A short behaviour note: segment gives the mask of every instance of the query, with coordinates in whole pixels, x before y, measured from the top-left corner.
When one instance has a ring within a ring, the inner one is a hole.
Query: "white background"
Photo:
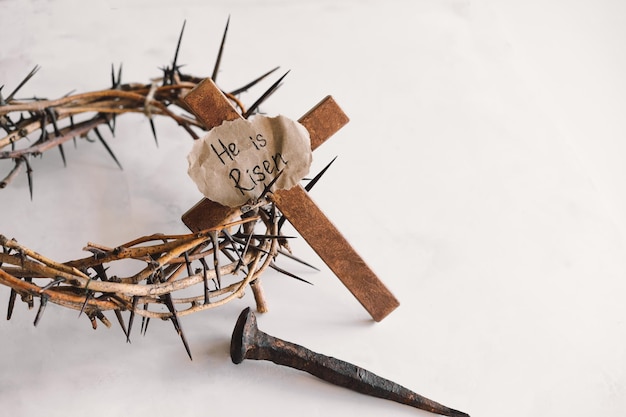
[[[297,254],[320,267],[322,272],[308,271],[286,260],[281,264],[314,283],[312,287],[273,273],[263,278],[271,311],[258,319],[264,331],[362,366],[431,398],[477,417],[578,416],[622,416],[626,410],[626,247],[626,117],[626,6],[621,1],[314,1],[0,1],[0,6],[0,81],[7,95],[36,64],[43,67],[20,95],[52,98],[109,87],[111,63],[124,65],[123,82],[146,82],[171,61],[182,22],[188,20],[179,60],[188,74],[210,75],[226,18],[231,15],[231,26],[218,83],[225,90],[236,88],[277,65],[292,72],[262,111],[297,118],[327,94],[332,94],[351,118],[351,123],[314,154],[316,171],[337,154],[338,159],[312,195],[401,302],[401,306],[381,323],[375,323],[300,238],[294,245]],[[37,328],[32,327],[35,314],[19,302],[11,321],[0,321],[0,402],[4,416],[131,415],[269,415],[332,416],[429,415],[411,408],[340,389],[299,372],[258,361],[232,365],[228,353],[229,336],[239,311],[255,302],[249,293],[242,300],[182,320],[195,360],[189,361],[170,323],[154,322],[144,338],[135,333],[129,345],[119,328],[91,330],[88,319],[51,305]],[[99,144],[81,141],[76,149],[66,145],[67,169],[55,149],[34,161],[34,200],[30,202],[25,174],[0,193],[0,232],[60,262],[86,255],[80,249],[89,241],[111,246],[148,234],[186,232],[179,216],[201,198],[185,171],[191,139],[169,120],[157,120],[159,147],[154,144],[147,120],[139,115],[118,118],[118,136],[108,141],[125,169],[120,171]],[[270,82],[241,98],[250,105]],[[0,301],[5,309],[9,291],[0,289]]]

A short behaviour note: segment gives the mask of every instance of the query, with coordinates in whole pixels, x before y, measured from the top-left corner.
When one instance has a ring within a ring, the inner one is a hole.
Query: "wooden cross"
[[[277,207],[293,226],[376,321],[382,320],[398,306],[399,302],[378,278],[337,229],[317,206],[303,188],[298,185],[288,190],[276,190],[272,198]],[[231,121],[242,117],[212,80],[207,78],[188,93],[184,100],[189,108],[208,129],[218,126],[224,121]],[[327,96],[298,121],[309,131],[313,151],[349,121],[347,117],[331,96]],[[205,198],[198,203],[182,216],[183,221],[193,232],[223,224],[238,213],[238,209],[224,206]]]

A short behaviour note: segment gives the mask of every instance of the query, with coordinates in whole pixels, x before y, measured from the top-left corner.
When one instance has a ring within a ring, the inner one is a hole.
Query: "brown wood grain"
[[[272,199],[280,211],[377,322],[381,320],[398,307],[399,302],[358,254],[345,238],[313,201],[305,190],[299,185],[289,190],[279,190],[273,193]],[[206,79],[197,86],[186,96],[185,101],[191,110],[203,123],[209,129],[219,125],[225,120],[235,120],[241,116],[211,79]],[[316,149],[349,121],[347,117],[331,96],[327,96],[298,120],[309,131],[312,151]],[[238,213],[237,209],[224,206],[204,198],[182,216],[183,221],[193,232],[227,223]]]

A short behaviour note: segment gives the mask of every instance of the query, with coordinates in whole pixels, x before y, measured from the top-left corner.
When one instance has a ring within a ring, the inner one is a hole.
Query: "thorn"
[[[307,192],[309,192],[316,184],[319,180],[326,172],[329,168],[334,162],[337,158],[337,156],[335,156],[314,178],[310,180],[308,184],[304,187]],[[286,219],[284,216],[279,219],[278,224],[278,231],[280,232],[281,229]]]
[[[47,290],[53,287],[58,285],[67,280],[63,277],[56,277],[53,281],[47,284],[46,286],[42,287],[40,291],[42,292]]]
[[[213,260],[215,275],[218,284],[218,288],[221,288],[221,275],[219,265],[219,248],[218,231],[213,231],[209,234],[213,244]]]
[[[221,62],[222,57],[227,33],[228,31],[230,19],[230,15],[229,14],[226,24],[220,46],[219,50],[211,78],[215,83]]]
[[[337,158],[337,156],[335,156],[314,178],[310,180],[308,184],[304,187],[307,192],[311,190],[328,169],[334,162]]]
[[[155,143],[158,149],[159,145],[156,130],[153,118],[151,117],[149,117],[149,121],[151,129]]]
[[[64,167],[67,167],[66,159],[64,151],[63,144],[60,143],[58,146],[59,151],[61,156]]]
[[[187,252],[185,252],[183,253],[186,265],[188,276],[190,276],[194,275],[191,266],[191,262],[189,261],[189,257]]]
[[[97,264],[92,267],[92,268],[96,274],[97,278],[98,278],[102,281],[108,281],[108,277],[106,273],[107,268],[104,268],[102,264]],[[94,252],[94,258],[97,258],[97,256]]]
[[[249,243],[250,243],[252,236],[251,234],[248,234],[246,244],[241,254],[235,246],[236,242],[233,236],[225,229],[222,231],[229,242],[230,242],[234,252],[235,252],[239,259],[238,263],[233,272],[235,275],[244,264],[243,257],[247,251]]]
[[[273,73],[281,67],[278,67],[278,66],[273,69],[267,72],[244,86],[230,92],[229,94],[234,95],[236,95],[246,91]]]
[[[147,330],[150,320],[150,318],[144,317],[142,317],[142,322],[140,332],[141,335],[145,336],[146,332],[147,334]]]
[[[144,337],[146,333],[148,326],[150,322],[150,318],[148,317],[142,316],[142,320],[140,332]],[[144,310],[147,310],[148,304],[144,304]]]
[[[116,79],[114,64],[111,64],[111,71],[112,89],[119,89],[121,82],[122,65],[121,62],[118,71],[117,77]]]
[[[11,289],[10,294],[8,307],[7,316],[7,320],[11,319],[14,308],[17,292],[13,289]]]
[[[81,307],[78,317],[80,317],[84,311],[89,301],[93,296],[93,292],[90,290],[86,290],[85,299]]]
[[[169,84],[173,84],[174,80],[174,76],[178,69],[177,65],[178,57],[183,35],[185,28],[186,24],[186,20],[184,20],[183,24],[178,40],[172,65],[171,73],[169,75]]]
[[[128,331],[126,333],[127,339],[127,343],[130,343],[130,336],[135,316],[135,312],[137,307],[138,300],[138,296],[133,296],[133,301],[129,319]]]
[[[48,117],[48,113],[44,111],[42,114],[42,117],[40,122],[41,124],[41,135],[40,139],[41,143],[46,141],[48,137],[48,133],[46,127],[47,127]]]
[[[317,271],[320,271],[320,269],[309,263],[299,258],[298,258],[286,251],[280,249],[279,248],[278,253],[291,259],[295,261],[313,269]]]
[[[53,130],[55,135],[55,137],[57,137],[61,136],[61,133],[58,127],[56,115],[54,110],[50,108],[46,108],[44,114],[46,114],[50,120],[53,126]],[[67,167],[67,165],[64,151],[62,142],[61,144],[60,142],[58,146],[60,152],[64,167]]]
[[[274,83],[245,113],[243,116],[246,120],[250,115],[252,115],[255,110],[268,98],[275,92],[278,87],[280,87],[282,81],[290,71],[288,71]]]
[[[209,304],[210,302],[210,293],[209,289],[208,282],[207,270],[209,269],[207,264],[204,258],[200,258],[200,261],[202,265],[203,269],[204,294],[204,304]]]
[[[172,314],[172,316],[170,319],[172,322],[176,331],[179,335],[187,353],[190,359],[193,360],[190,349],[183,331],[175,309],[172,299],[171,294],[168,293],[162,297],[167,307]]]
[[[121,86],[122,75],[122,71],[123,65],[121,62],[118,69],[117,82],[118,87]]]
[[[29,190],[31,202],[33,199],[33,186],[32,169],[28,160],[28,157],[24,155],[20,158],[25,162],[27,169],[27,175]]]
[[[19,84],[9,95],[6,99],[7,102],[11,101],[16,93],[35,75],[40,68],[37,64],[31,71]]]
[[[306,283],[310,285],[314,285],[312,283],[293,274],[279,267],[275,264],[272,261],[269,265],[271,268],[283,274],[300,281]]]
[[[275,178],[267,185],[264,188],[259,198],[260,199],[264,198],[267,193],[270,192],[270,191],[272,187],[277,181],[283,173],[284,171],[285,170],[280,170],[282,171],[279,171]]]
[[[50,108],[45,108],[45,112],[48,116],[53,126],[53,130],[55,134],[56,137],[61,136],[60,130],[59,130],[57,122],[57,118],[54,110]]]
[[[48,296],[45,294],[41,294],[40,299],[40,306],[36,315],[36,317],[34,321],[34,326],[37,326],[45,310],[48,300]]]
[[[109,154],[113,159],[117,165],[120,169],[123,169],[121,165],[112,151],[102,136],[96,126],[93,129],[97,137],[103,145]]]
[[[127,342],[128,340],[128,334],[123,317],[120,310],[119,309],[115,309],[114,311],[117,319],[124,333],[127,337]]]
[[[109,129],[110,132],[113,137],[115,136],[115,114],[113,114],[111,118],[111,120],[107,121],[106,124]]]

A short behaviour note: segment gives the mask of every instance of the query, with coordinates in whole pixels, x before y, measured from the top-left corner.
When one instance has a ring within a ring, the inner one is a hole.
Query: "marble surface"
[[[309,286],[270,272],[264,279],[270,312],[259,317],[259,326],[267,332],[364,367],[431,398],[475,416],[622,416],[626,410],[626,246],[626,163],[625,5],[603,0],[523,2],[478,0],[414,1],[128,1],[1,1],[0,6],[0,84],[9,92],[37,64],[42,68],[21,93],[51,98],[108,87],[111,63],[123,63],[123,82],[145,82],[171,61],[182,22],[188,22],[179,59],[187,73],[209,75],[227,16],[232,20],[218,84],[228,91],[277,65],[291,73],[262,111],[297,118],[327,94],[332,94],[351,118],[350,124],[314,154],[314,170],[339,157],[312,196],[402,303],[400,307],[381,323],[375,323],[301,239],[293,244],[296,253],[320,267],[319,273],[282,261],[315,285]],[[145,338],[136,334],[129,345],[118,328],[92,330],[86,318],[52,305],[34,329],[34,313],[19,303],[11,321],[0,320],[0,402],[5,416],[269,415],[331,416],[430,415],[401,405],[342,390],[300,372],[257,361],[233,366],[228,353],[230,334],[240,310],[254,304],[251,294],[222,308],[184,318],[183,324],[195,359],[190,362],[169,322],[153,323]],[[83,257],[82,248],[88,241],[113,246],[145,234],[186,232],[179,216],[201,197],[186,173],[191,140],[172,122],[157,119],[160,145],[156,148],[146,119],[139,115],[119,118],[117,136],[108,141],[125,169],[119,170],[100,145],[82,142],[66,149],[68,168],[54,150],[34,161],[34,199],[30,202],[25,175],[0,192],[0,233],[60,261]],[[261,92],[260,88],[241,98],[251,104]],[[9,291],[1,288],[0,304],[6,307]]]

